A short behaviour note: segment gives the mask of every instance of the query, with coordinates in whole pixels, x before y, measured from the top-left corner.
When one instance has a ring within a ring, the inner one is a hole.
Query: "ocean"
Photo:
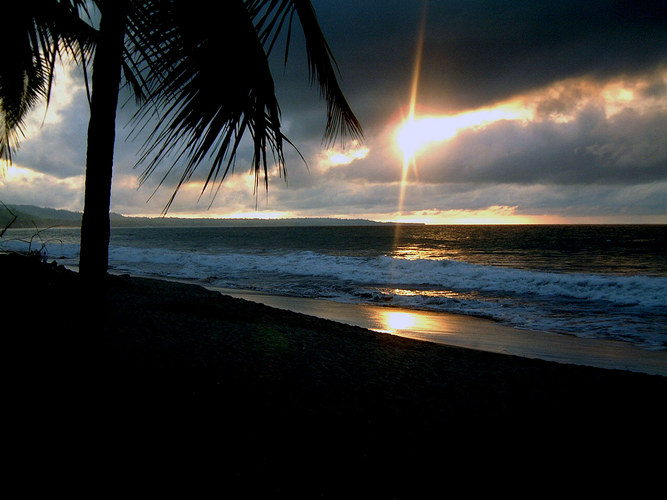
[[[667,350],[667,225],[529,225],[447,226],[382,224],[362,226],[222,227],[167,228],[163,227],[113,228],[110,251],[111,272],[189,280],[210,286],[294,297],[321,298],[344,303],[369,304],[455,313],[489,318],[512,327],[583,337],[625,341],[648,350]],[[48,259],[72,267],[77,265],[79,230],[54,228],[37,233],[33,230],[9,230],[0,241],[0,250],[26,250],[31,237],[31,249],[44,249]]]

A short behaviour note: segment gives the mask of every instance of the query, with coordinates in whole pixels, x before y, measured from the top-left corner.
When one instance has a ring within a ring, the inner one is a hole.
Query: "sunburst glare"
[[[415,111],[419,82],[424,41],[425,26],[426,18],[426,8],[427,4],[425,4],[422,14],[420,26],[418,34],[415,62],[412,81],[408,116],[405,123],[414,123]],[[402,209],[409,170],[411,165],[413,165],[413,155],[403,149],[402,177],[400,187],[398,211],[400,216]],[[409,145],[405,144],[406,148]]]
[[[454,137],[462,130],[469,129],[482,128],[500,120],[510,120],[525,119],[526,111],[511,105],[505,105],[491,108],[485,108],[453,115],[415,117],[414,114],[400,125],[396,133],[396,142],[403,155],[404,160],[413,160],[416,155],[430,144],[446,141]]]
[[[383,317],[386,330],[393,333],[409,328],[414,327],[417,322],[417,315],[406,312],[394,312],[390,311],[386,312],[383,311]]]

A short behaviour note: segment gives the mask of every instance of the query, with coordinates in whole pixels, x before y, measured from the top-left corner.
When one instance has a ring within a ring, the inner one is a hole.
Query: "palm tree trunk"
[[[103,3],[99,35],[93,63],[92,91],[87,141],[86,174],[84,208],[81,231],[81,244],[79,266],[80,275],[91,281],[100,281],[107,274],[110,231],[110,221],[109,217],[115,138],[116,114],[121,74],[121,61],[125,28],[125,1]]]

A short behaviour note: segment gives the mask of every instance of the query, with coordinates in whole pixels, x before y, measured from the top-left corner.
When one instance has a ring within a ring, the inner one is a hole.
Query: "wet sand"
[[[283,309],[409,338],[434,342],[441,344],[557,362],[612,369],[620,369],[667,376],[667,351],[650,351],[622,342],[589,339],[507,327],[491,320],[454,314],[369,305],[344,304],[326,300],[268,295],[245,290],[220,289],[221,293]]]

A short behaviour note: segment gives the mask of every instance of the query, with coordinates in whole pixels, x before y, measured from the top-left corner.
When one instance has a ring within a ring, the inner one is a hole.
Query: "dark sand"
[[[190,498],[212,484],[211,495],[233,498],[299,497],[304,498],[441,498],[465,485],[467,492],[529,491],[570,493],[575,482],[580,493],[632,491],[636,498],[654,487],[664,466],[667,377],[564,364],[443,345],[385,334],[237,299],[195,285],[110,275],[101,291],[82,286],[77,274],[54,265],[39,265],[14,255],[0,255],[4,317],[5,413],[10,419],[5,425],[12,476],[20,477],[25,491],[42,486],[49,491],[88,492],[92,498],[103,492],[151,494],[164,490]],[[438,494],[419,494],[436,486]]]

